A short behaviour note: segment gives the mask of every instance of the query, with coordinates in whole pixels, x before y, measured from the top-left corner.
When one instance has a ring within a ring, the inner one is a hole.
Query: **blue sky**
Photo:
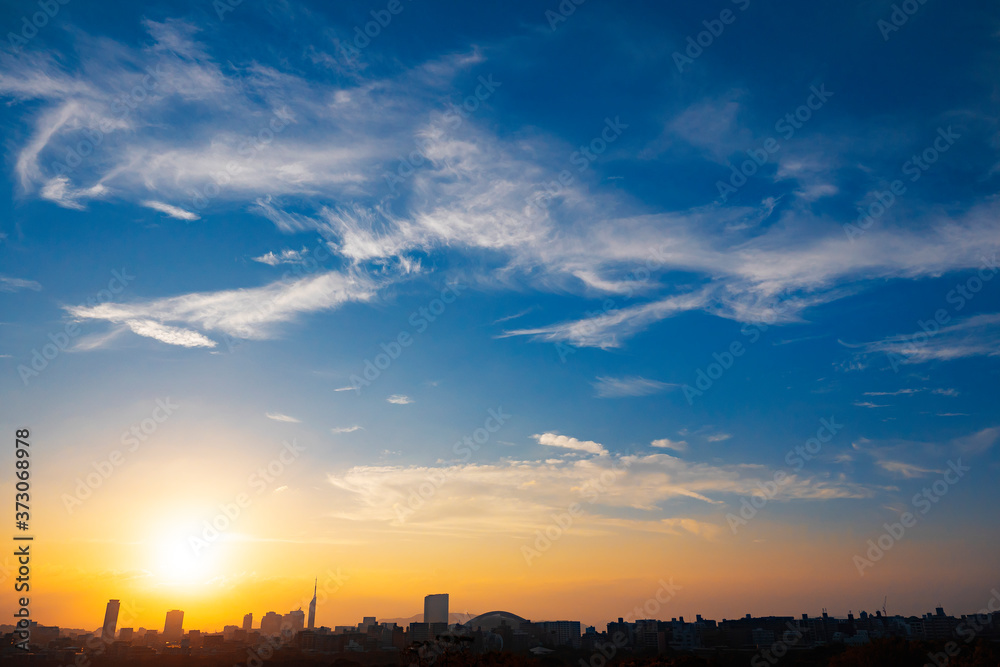
[[[264,457],[284,437],[310,443],[310,468],[286,483],[312,489],[300,508],[328,531],[340,520],[393,524],[392,508],[429,469],[447,469],[488,496],[468,506],[509,529],[513,556],[547,511],[573,501],[582,472],[634,460],[624,480],[595,506],[596,531],[660,531],[665,541],[696,535],[739,554],[755,536],[732,536],[726,518],[830,417],[843,426],[766,509],[777,533],[824,526],[856,552],[958,457],[974,469],[928,516],[924,539],[971,562],[968,578],[913,605],[944,599],[971,607],[990,586],[983,548],[995,549],[1000,319],[998,184],[998,15],[991,3],[967,2],[961,10],[930,0],[891,32],[892,2],[868,1],[828,7],[756,0],[662,6],[586,1],[556,21],[559,3],[457,3],[402,0],[389,15],[386,3],[243,2],[220,15],[211,2],[67,4],[25,44],[4,37],[0,63],[4,157],[0,201],[0,378],[6,430],[23,419],[51,435],[53,457],[97,457],[163,396],[187,406],[164,429],[223,434],[222,443],[176,442],[177,455],[196,459],[199,451]],[[500,407],[513,417],[470,461],[457,461],[452,446]],[[471,530],[440,497],[408,530],[460,535]],[[366,384],[357,380],[400,333],[413,342]],[[35,3],[3,2],[3,33],[17,32]],[[75,333],[45,366],[31,358],[69,325]],[[913,547],[913,571],[934,572],[936,553]],[[367,41],[357,38],[374,13],[392,17]],[[73,471],[46,481],[57,494],[72,486]],[[837,562],[859,582],[849,556]]]

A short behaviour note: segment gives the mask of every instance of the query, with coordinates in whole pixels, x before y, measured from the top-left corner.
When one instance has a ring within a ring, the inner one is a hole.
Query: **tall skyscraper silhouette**
[[[249,632],[252,628],[252,620],[253,616],[252,612],[244,615],[243,621],[243,630]]]
[[[102,639],[107,642],[111,642],[115,639],[115,635],[120,605],[120,601],[116,599],[111,599],[107,604],[102,633]]]
[[[425,596],[424,605],[424,623],[443,623],[447,624],[449,621],[449,594],[433,594]]]
[[[315,617],[317,601],[317,595],[318,577],[314,583],[314,595],[309,605],[308,620],[308,629],[315,629]]]
[[[165,621],[164,632],[164,638],[169,641],[178,641],[182,638],[183,632],[183,618],[184,612],[181,610],[172,610],[167,612]]]

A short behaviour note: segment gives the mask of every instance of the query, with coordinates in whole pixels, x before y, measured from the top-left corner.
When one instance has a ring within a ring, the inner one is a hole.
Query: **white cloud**
[[[353,425],[348,427],[337,427],[331,428],[331,432],[339,434],[345,433],[349,433],[354,432],[359,430],[363,430],[363,427],[357,425]]]
[[[152,338],[168,344],[186,347],[216,347],[216,342],[195,331],[167,325],[155,321],[140,319],[123,319],[124,324],[135,333],[141,336]]]
[[[42,289],[41,283],[31,280],[12,278],[0,275],[0,292],[15,292],[20,290],[27,289],[38,291]]]
[[[687,441],[676,441],[666,438],[651,441],[651,445],[655,447],[662,448],[672,449],[678,452],[686,452],[689,448]]]
[[[921,331],[910,334],[893,336],[879,341],[863,344],[865,354],[887,354],[894,365],[898,363],[913,364],[934,361],[943,361],[980,356],[1000,356],[1000,313],[977,315],[943,327],[931,334]]]
[[[266,417],[272,420],[283,422],[294,423],[300,423],[300,420],[285,414],[279,413],[273,413],[266,413]]]
[[[875,463],[886,470],[893,473],[897,473],[908,479],[926,476],[927,475],[940,472],[940,470],[929,469],[910,464],[904,462],[887,460],[880,460]]]
[[[388,397],[386,401],[392,404],[403,405],[410,404],[414,402],[411,398],[405,395],[395,394]]]
[[[925,389],[918,389],[908,388],[894,391],[884,391],[864,392],[864,396],[886,396],[909,395],[925,391]]]
[[[730,439],[733,435],[726,433],[719,433],[706,436],[706,440],[710,442],[719,442],[724,441]]]
[[[774,474],[759,466],[692,464],[665,453],[640,456],[591,455],[579,458],[431,466],[357,466],[327,478],[338,494],[334,499],[336,517],[352,521],[382,522],[407,531],[432,531],[436,534],[474,534],[489,531],[527,537],[551,521],[551,513],[565,508],[569,497],[587,501],[587,511],[573,527],[579,537],[606,536],[621,529],[712,537],[724,528],[724,520],[717,513],[729,498],[733,502],[758,490],[757,484]],[[810,478],[791,475],[776,494],[777,501],[873,497],[877,490],[850,482],[843,476]],[[406,512],[408,496],[430,480],[442,480],[418,511]],[[699,501],[693,517],[671,515],[671,500]]]
[[[47,181],[40,190],[40,196],[51,201],[64,208],[79,210],[85,210],[85,204],[88,200],[102,197],[108,193],[108,189],[99,183],[89,188],[72,188],[69,179],[64,176],[58,176]]]
[[[608,456],[608,451],[600,444],[593,441],[583,441],[567,436],[551,433],[545,433],[532,435],[540,445],[569,449],[594,454],[600,456]]]
[[[596,382],[592,383],[595,388],[596,396],[603,398],[645,396],[661,392],[677,385],[665,383],[637,376],[629,376],[620,378],[604,377],[598,377]]]
[[[252,258],[254,261],[274,266],[281,264],[300,264],[303,260],[303,252],[287,249],[278,254],[272,251],[260,256]]]
[[[200,219],[198,215],[182,208],[165,203],[153,200],[147,200],[140,203],[144,206],[161,212],[167,215],[181,220],[192,221]]]
[[[175,322],[236,337],[261,339],[273,337],[279,324],[291,321],[303,314],[334,308],[348,301],[365,301],[374,297],[374,286],[369,279],[359,276],[350,276],[334,272],[326,272],[289,282],[281,281],[257,288],[200,293],[129,303],[105,303],[94,306],[66,307],[67,311],[76,318],[128,324],[133,331],[171,344],[214,347],[215,343],[203,335],[187,330],[184,336],[179,335],[182,330],[164,323]]]
[[[471,116],[456,124],[437,101],[452,93],[455,77],[484,59],[475,49],[420,65],[378,80],[352,68],[356,86],[312,81],[290,65],[284,72],[252,62],[215,62],[207,45],[214,37],[181,20],[145,21],[150,38],[142,49],[77,34],[78,71],[55,59],[23,53],[0,64],[0,94],[33,103],[28,137],[17,150],[16,170],[24,190],[71,209],[100,196],[138,204],[171,200],[167,215],[211,208],[214,202],[249,204],[284,232],[318,231],[349,263],[392,262],[404,273],[419,266],[419,254],[445,248],[490,257],[469,279],[487,287],[529,286],[542,290],[615,298],[612,307],[602,314],[506,332],[586,347],[613,348],[655,323],[695,309],[737,321],[800,322],[805,310],[841,297],[879,279],[914,279],[979,266],[982,255],[1000,249],[1000,202],[990,202],[961,214],[913,213],[898,207],[855,240],[804,204],[777,208],[770,198],[755,206],[707,205],[681,211],[650,211],[635,201],[582,179],[541,202],[542,184],[555,180],[569,147],[546,135],[514,133],[514,138],[497,136]],[[737,92],[698,103],[677,114],[669,131],[718,157],[734,146],[752,145],[733,128],[742,100]],[[823,156],[810,160],[804,151],[781,156],[782,177],[799,179],[800,201],[834,192]],[[110,122],[117,133],[67,176],[50,167],[80,140],[80,135]],[[141,85],[147,68],[156,74],[155,92],[123,117],[112,108],[115,99]],[[195,101],[202,111],[185,119],[187,131],[167,146],[160,138],[159,121]],[[390,185],[387,178],[416,144],[425,159],[408,177]],[[983,344],[937,347],[935,355],[987,354],[990,339]],[[214,198],[203,195],[219,174],[231,172]],[[649,278],[629,280],[636,267],[650,267]],[[693,276],[682,284],[661,277],[680,273]],[[255,139],[267,128],[274,137],[265,143]],[[720,111],[707,121],[704,109]]]

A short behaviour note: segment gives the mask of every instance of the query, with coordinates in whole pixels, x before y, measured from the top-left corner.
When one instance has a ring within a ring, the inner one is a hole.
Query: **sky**
[[[123,600],[119,627],[159,627],[167,609],[184,609],[186,628],[214,629],[274,610],[305,609],[319,578],[318,625],[419,615],[425,594],[449,592],[453,613],[503,609],[533,620],[704,617],[869,613],[976,612],[997,587],[1000,351],[1000,112],[1000,16],[994,3],[862,1],[832,5],[755,0],[673,3],[376,1],[372,2],[3,2],[0,9],[0,118],[4,156],[0,184],[0,431],[10,444],[0,495],[14,496],[15,431],[30,431],[31,611],[42,624],[99,628],[108,598]],[[0,560],[3,608],[14,608],[14,558]]]

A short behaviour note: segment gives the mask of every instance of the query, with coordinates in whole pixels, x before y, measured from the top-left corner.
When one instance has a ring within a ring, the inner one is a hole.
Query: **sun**
[[[204,583],[220,574],[220,566],[224,545],[220,543],[207,544],[203,541],[199,541],[198,536],[183,530],[165,530],[151,540],[151,572],[164,584],[179,586],[194,586]]]

